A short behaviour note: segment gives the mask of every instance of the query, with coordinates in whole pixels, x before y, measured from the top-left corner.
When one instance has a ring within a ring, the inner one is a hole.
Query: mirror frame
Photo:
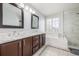
[[[23,8],[18,6],[17,4],[13,3],[7,3],[13,5],[13,6],[18,8],[22,11],[21,12],[22,17],[21,15],[22,21],[22,25],[20,26],[16,26],[12,25],[14,26],[10,25],[3,25],[3,4],[5,3],[0,3],[0,28],[24,28],[24,17]]]
[[[31,29],[39,29],[39,17],[37,15],[33,14],[31,14]],[[34,27],[33,24],[33,20],[34,22],[33,17],[34,16],[38,18],[37,21],[38,21],[37,26],[38,27]]]

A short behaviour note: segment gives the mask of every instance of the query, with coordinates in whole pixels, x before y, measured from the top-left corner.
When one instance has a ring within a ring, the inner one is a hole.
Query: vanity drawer
[[[39,44],[39,40],[35,40],[37,41],[33,41],[33,47],[34,47]]]
[[[38,36],[34,36],[33,39],[33,47],[34,47],[39,44],[39,36],[37,35]]]
[[[39,35],[33,37],[33,41],[38,40],[39,40]]]
[[[37,45],[37,46],[33,48],[33,54],[39,49],[39,45]]]

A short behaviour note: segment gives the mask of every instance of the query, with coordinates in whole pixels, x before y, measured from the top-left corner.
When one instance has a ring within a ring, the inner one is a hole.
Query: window
[[[60,18],[58,17],[55,17],[51,18],[47,18],[46,23],[46,31],[49,32],[54,32],[59,30],[60,24]]]
[[[52,21],[52,27],[56,29],[60,28],[59,27],[59,18],[53,18]]]

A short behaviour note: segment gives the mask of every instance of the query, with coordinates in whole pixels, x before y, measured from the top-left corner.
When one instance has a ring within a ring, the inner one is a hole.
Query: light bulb
[[[24,4],[22,3],[19,4],[19,5],[24,8]]]
[[[33,9],[32,13],[35,14],[35,11]]]
[[[30,7],[29,11],[32,13],[32,9]]]
[[[29,8],[29,6],[25,6],[25,9],[28,10]]]
[[[35,11],[30,8],[30,12],[34,14],[35,14]]]

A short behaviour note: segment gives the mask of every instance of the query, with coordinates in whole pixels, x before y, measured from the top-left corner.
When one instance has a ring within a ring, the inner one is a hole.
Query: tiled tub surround
[[[58,12],[60,13],[57,13],[53,15],[51,15],[51,16],[46,18],[46,44],[49,45],[63,49],[68,50],[67,39],[64,35],[63,27],[63,23],[64,19],[63,20],[64,16],[63,18],[63,12]],[[52,26],[52,22],[51,21],[55,18],[59,18],[59,28],[50,27]]]
[[[67,41],[66,37],[61,36],[53,34],[54,33],[46,33],[46,44],[49,45],[59,48],[66,50],[70,50],[68,48]]]
[[[20,32],[12,31],[14,32],[3,33],[5,32],[0,33],[0,44],[6,43],[11,41],[20,40],[20,39],[32,36],[42,34],[45,32],[41,32],[35,31],[36,32],[29,31],[31,32],[26,32],[24,31]]]

